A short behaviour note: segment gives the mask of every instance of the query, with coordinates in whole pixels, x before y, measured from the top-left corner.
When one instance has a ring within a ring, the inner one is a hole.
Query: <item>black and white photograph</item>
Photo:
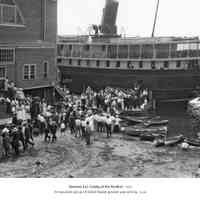
[[[70,180],[81,178],[113,178],[113,182],[118,179],[135,178],[190,178],[195,179],[200,177],[200,27],[198,23],[200,18],[200,4],[194,0],[52,0],[0,0],[0,178],[60,178]]]

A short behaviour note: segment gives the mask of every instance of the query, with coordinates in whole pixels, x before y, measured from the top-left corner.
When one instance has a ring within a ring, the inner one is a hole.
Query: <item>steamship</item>
[[[115,0],[107,0],[103,13],[102,21],[100,26],[93,25],[90,34],[85,36],[59,37],[57,48],[57,65],[60,72],[60,77],[62,84],[66,84],[74,92],[79,92],[88,86],[99,89],[109,86],[127,88],[132,88],[135,82],[143,84],[152,91],[155,98],[160,101],[175,100],[184,100],[190,98],[196,86],[200,85],[200,41],[198,37],[153,37],[146,38],[138,37],[123,37],[117,34],[117,30],[116,21],[119,3]]]

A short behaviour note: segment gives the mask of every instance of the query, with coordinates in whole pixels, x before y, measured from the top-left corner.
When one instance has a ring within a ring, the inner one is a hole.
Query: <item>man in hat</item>
[[[18,156],[19,156],[20,152],[19,151],[19,137],[20,139],[18,129],[15,127],[12,132],[12,146],[15,152],[15,155]]]
[[[21,142],[23,146],[23,147],[24,152],[26,148],[25,147],[25,140],[22,128],[22,126],[20,126],[18,127],[19,141],[21,141]]]
[[[25,139],[25,149],[29,148],[28,147],[28,144],[32,145],[33,147],[34,145],[32,133],[32,129],[31,131],[32,128],[30,124],[29,125],[29,120],[25,125],[24,133]]]
[[[112,120],[110,116],[108,115],[106,119],[106,128],[107,138],[111,137],[112,133]]]
[[[86,145],[90,145],[91,144],[90,140],[91,134],[91,131],[92,133],[89,121],[86,121],[85,134]]]
[[[57,131],[57,125],[55,121],[52,121],[51,126],[50,130],[51,128],[52,137],[52,143],[56,141],[57,139],[56,133]]]

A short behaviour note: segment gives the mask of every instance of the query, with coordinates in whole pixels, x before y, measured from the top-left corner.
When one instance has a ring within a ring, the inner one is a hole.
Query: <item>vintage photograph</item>
[[[196,23],[200,17],[199,7],[195,0],[188,1],[184,0],[97,0],[0,0],[0,178],[196,178],[200,177],[200,42],[199,37],[200,29]]]

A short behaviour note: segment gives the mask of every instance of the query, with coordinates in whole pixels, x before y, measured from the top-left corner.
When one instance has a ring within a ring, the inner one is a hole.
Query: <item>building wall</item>
[[[37,87],[51,85],[56,79],[57,73],[57,69],[55,66],[55,56],[55,49],[51,48],[32,48],[34,49],[28,48],[29,49],[23,48],[21,48],[16,50],[16,71],[15,75],[16,85],[25,89],[28,89],[33,87]],[[24,65],[27,64],[36,64],[36,76],[34,80],[24,80],[23,73]],[[44,61],[48,61],[49,63],[49,69],[47,78],[44,78]]]
[[[25,27],[3,26],[0,27],[0,43],[3,42],[31,42],[36,41],[43,40],[44,22],[45,20],[47,23],[46,25],[46,29],[47,35],[46,40],[50,42],[55,42],[56,38],[57,30],[57,4],[56,2],[52,0],[15,0],[24,18],[25,23]],[[44,14],[45,10],[44,3],[46,1],[47,5],[46,6],[46,20],[44,18]]]
[[[46,39],[47,41],[56,42],[57,36],[57,4],[55,0],[45,0],[47,1],[46,14],[46,23],[47,21],[46,28]]]
[[[24,18],[25,23],[25,27],[19,26],[5,26],[0,25],[0,48],[6,48],[7,46],[15,49],[15,63],[11,65],[5,64],[1,66],[6,66],[8,79],[14,81],[17,87],[28,89],[35,87],[42,87],[51,86],[53,82],[56,82],[57,75],[56,56],[56,49],[57,27],[57,4],[55,0],[15,0]],[[36,76],[35,80],[23,80],[23,70],[25,64],[36,64]],[[49,72],[47,78],[44,78],[44,61],[48,61],[49,65]]]

